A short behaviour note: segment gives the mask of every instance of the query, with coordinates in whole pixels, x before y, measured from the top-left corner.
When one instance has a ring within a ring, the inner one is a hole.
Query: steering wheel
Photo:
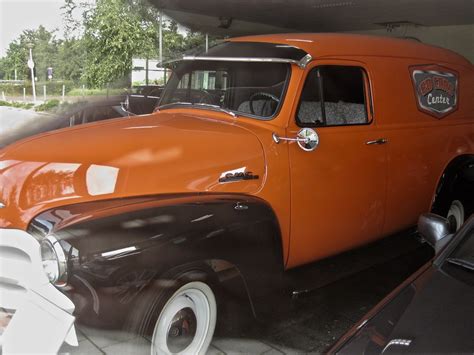
[[[206,90],[205,89],[201,89],[200,91],[199,89],[199,103],[212,104],[214,103],[214,96]]]
[[[265,101],[264,105],[262,107],[261,113],[263,114],[265,108],[268,102],[274,101],[277,104],[279,104],[280,100],[279,98],[272,94],[264,92],[257,92],[253,94],[252,94],[249,99],[249,106],[251,113],[255,115],[255,112],[253,106],[253,102],[257,99],[264,99]]]

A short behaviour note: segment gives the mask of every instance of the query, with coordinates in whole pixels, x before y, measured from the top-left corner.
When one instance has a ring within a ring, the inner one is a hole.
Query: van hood
[[[256,136],[237,122],[206,118],[199,115],[180,112],[159,112],[151,115],[107,121],[60,130],[32,137],[9,146],[0,153],[0,201],[4,206],[0,211],[0,227],[25,229],[30,220],[37,214],[47,209],[63,205],[98,200],[149,195],[206,192],[233,192],[253,194],[259,191],[264,180],[265,170],[264,154],[261,143]],[[236,173],[248,173],[246,178],[228,179]]]

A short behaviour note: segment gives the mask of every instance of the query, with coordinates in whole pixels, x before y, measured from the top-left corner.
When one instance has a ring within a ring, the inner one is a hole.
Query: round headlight
[[[64,252],[58,240],[53,236],[49,234],[41,243],[41,254],[43,267],[44,271],[51,283],[55,284],[57,286],[65,286],[67,279],[67,263]]]

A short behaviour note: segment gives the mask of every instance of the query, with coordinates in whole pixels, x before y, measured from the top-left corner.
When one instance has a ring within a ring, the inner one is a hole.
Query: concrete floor
[[[402,241],[389,242],[380,246],[334,259],[330,264],[335,265],[340,269],[345,262],[350,268],[359,263],[359,270],[356,274],[346,275],[335,281],[328,280],[328,284],[306,293],[295,299],[288,298],[287,304],[280,303],[272,305],[275,312],[258,320],[230,318],[225,320],[228,325],[237,322],[247,324],[239,330],[234,330],[232,326],[217,330],[208,354],[296,354],[321,353],[331,345],[372,307],[431,257],[432,253],[430,248],[415,241],[412,236],[404,236]],[[62,346],[61,354],[149,354],[149,339],[120,332],[79,327],[79,347]],[[303,270],[297,270],[293,273],[304,273],[319,277],[325,265],[315,265]]]

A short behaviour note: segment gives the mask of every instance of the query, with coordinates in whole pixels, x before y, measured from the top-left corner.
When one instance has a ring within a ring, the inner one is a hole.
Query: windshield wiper
[[[446,261],[452,264],[454,264],[460,266],[469,270],[474,271],[474,262],[471,262],[471,261],[459,258],[450,258],[446,259]]]
[[[158,109],[163,109],[170,108],[176,105],[184,105],[192,107],[197,107],[195,106],[202,107],[207,107],[215,109],[221,112],[223,112],[233,117],[233,118],[237,118],[238,117],[236,113],[230,110],[220,107],[222,106],[205,103],[193,103],[195,104],[188,102],[173,102],[175,103],[170,103],[159,106],[158,105]]]

